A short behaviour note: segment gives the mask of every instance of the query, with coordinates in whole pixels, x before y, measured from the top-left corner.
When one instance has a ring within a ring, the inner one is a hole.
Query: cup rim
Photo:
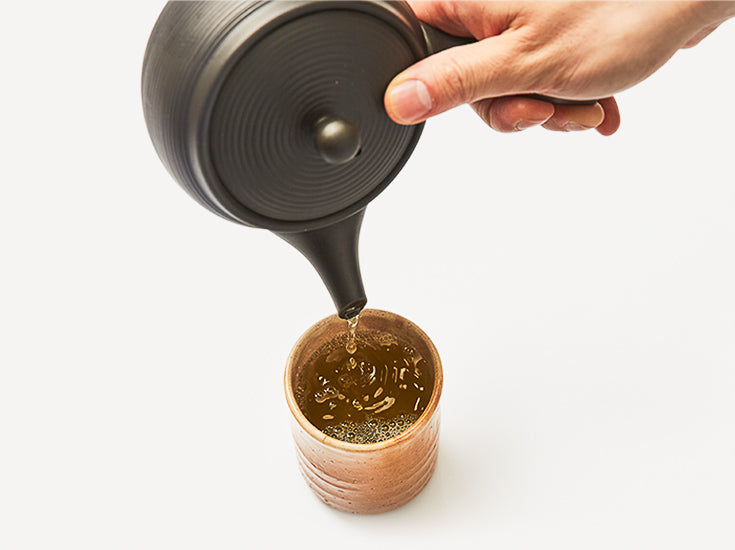
[[[323,326],[336,320],[345,322],[336,315],[328,316],[310,327],[299,337],[288,356],[284,377],[285,394],[288,405],[293,417],[301,428],[312,438],[320,443],[339,450],[350,452],[371,452],[378,451],[398,445],[405,440],[411,438],[414,433],[424,428],[431,420],[438,407],[443,387],[443,372],[440,358],[435,346],[431,340],[417,324],[395,313],[376,309],[364,309],[360,315],[377,315],[404,321],[410,325],[412,330],[425,344],[429,350],[434,368],[434,383],[432,393],[428,404],[417,420],[410,427],[400,434],[389,439],[375,443],[352,443],[332,438],[315,427],[306,417],[297,404],[293,389],[292,376],[296,362],[296,357],[309,337]]]

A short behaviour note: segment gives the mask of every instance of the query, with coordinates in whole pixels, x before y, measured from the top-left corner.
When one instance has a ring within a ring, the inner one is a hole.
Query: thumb
[[[475,43],[451,48],[423,59],[395,77],[388,87],[384,99],[386,111],[393,120],[400,124],[415,124],[460,105],[488,98],[523,93],[524,83],[519,77],[526,71],[518,70],[517,56],[510,55],[511,43],[509,32]]]

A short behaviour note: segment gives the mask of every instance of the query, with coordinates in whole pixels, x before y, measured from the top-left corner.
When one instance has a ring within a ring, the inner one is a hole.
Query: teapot
[[[234,223],[270,230],[299,250],[314,266],[329,291],[340,317],[353,318],[367,303],[359,265],[358,240],[366,206],[395,178],[412,154],[424,125],[402,126],[391,121],[384,109],[383,96],[389,83],[400,72],[429,54],[474,40],[448,35],[419,21],[406,2],[382,1],[202,1],[168,1],[155,25],[145,53],[142,76],[142,96],[145,119],[153,145],[170,174],[193,199],[212,212]]]

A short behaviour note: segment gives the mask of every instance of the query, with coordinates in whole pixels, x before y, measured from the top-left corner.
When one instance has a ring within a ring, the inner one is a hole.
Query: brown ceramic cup
[[[376,443],[362,444],[349,443],[329,437],[309,422],[299,406],[295,391],[302,385],[303,367],[321,346],[347,331],[346,322],[335,315],[322,320],[307,330],[296,343],[288,359],[285,374],[286,399],[292,415],[292,431],[295,442],[299,467],[307,483],[316,495],[327,504],[342,511],[364,514],[374,514],[393,510],[407,503],[420,493],[432,477],[437,459],[440,417],[438,408],[443,382],[441,362],[435,346],[423,331],[410,321],[393,313],[376,310],[364,310],[360,315],[359,330],[388,332],[416,350],[425,360],[429,377],[433,384],[430,400],[420,417],[404,432],[390,439]]]

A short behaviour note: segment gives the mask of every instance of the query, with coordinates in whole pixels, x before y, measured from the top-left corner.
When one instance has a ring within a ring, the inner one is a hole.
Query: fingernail
[[[591,129],[591,127],[585,126],[575,122],[569,122],[563,126],[564,131],[580,131],[587,130]]]
[[[396,86],[389,94],[388,102],[393,115],[402,122],[406,123],[410,123],[418,121],[431,111],[433,104],[430,94],[425,84],[418,80],[408,80]]]
[[[520,131],[531,128],[540,124],[545,121],[538,122],[525,120],[522,120],[517,123],[514,125],[515,130]]]

